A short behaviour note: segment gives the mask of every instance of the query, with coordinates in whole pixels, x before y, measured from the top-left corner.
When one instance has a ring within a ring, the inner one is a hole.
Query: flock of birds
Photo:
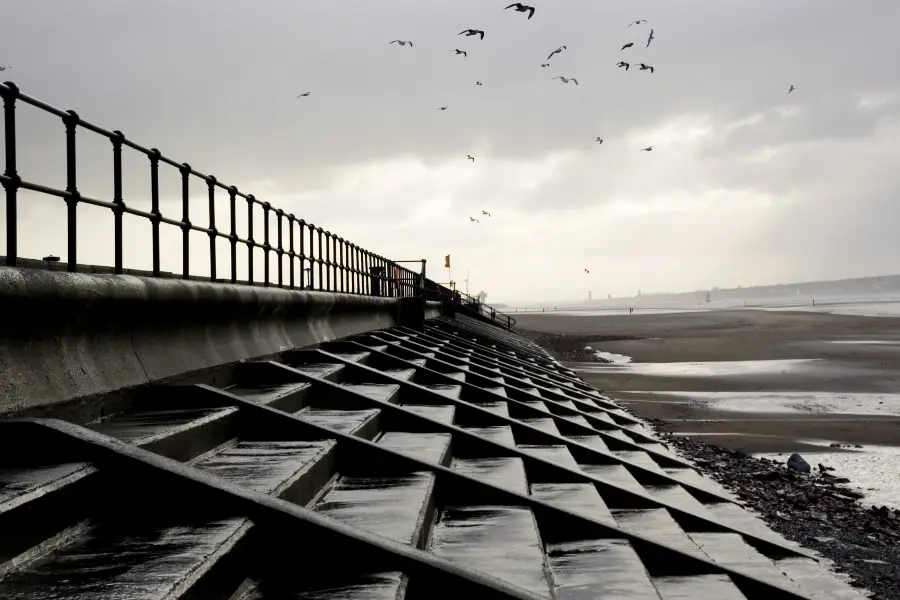
[[[655,73],[655,66],[641,62],[633,63],[622,60],[615,64],[618,68],[624,68],[627,72],[633,65],[640,71],[647,71],[651,74]],[[535,14],[535,8],[518,2],[506,6],[503,10],[513,9],[517,12],[527,14],[527,20],[533,18]],[[562,45],[548,54],[545,62],[540,64],[541,68],[551,67],[549,61],[555,56],[567,50],[567,45]],[[485,31],[477,29],[466,29],[458,33],[467,37],[477,36],[482,41],[485,36]],[[577,87],[580,83],[576,77],[554,76],[553,80],[560,80],[563,84],[574,83]],[[388,44],[397,44],[401,47],[414,47],[413,41],[396,39]],[[655,38],[655,30],[651,27],[644,48],[648,49]],[[629,23],[628,27],[639,26],[647,23],[647,19],[639,19]],[[468,56],[468,51],[456,48],[452,52],[465,58]],[[635,42],[628,42],[621,47],[620,51],[624,51],[634,47]],[[12,68],[10,65],[0,64],[0,73]],[[297,98],[309,97],[312,93],[308,91],[298,95]],[[639,150],[650,152],[655,148],[651,145]],[[445,105],[437,108],[438,112],[448,110],[449,106]],[[480,219],[469,216],[471,223],[480,223]],[[467,154],[466,159],[474,163],[476,159],[471,155]],[[595,138],[597,144],[603,144],[603,138],[599,136]],[[788,91],[789,95],[796,89],[794,85],[790,85]],[[492,217],[488,211],[482,210],[482,216]],[[476,81],[475,85],[480,87],[484,84],[480,81]],[[584,273],[590,275],[590,270],[585,268]]]

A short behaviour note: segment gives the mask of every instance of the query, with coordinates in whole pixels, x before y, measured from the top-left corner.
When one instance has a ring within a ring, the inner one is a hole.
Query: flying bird
[[[646,47],[649,47],[650,44],[654,38],[654,29],[651,29],[647,42]]]
[[[482,82],[478,81],[476,81],[476,86],[481,86],[483,85]]]
[[[490,217],[491,217],[491,214],[488,212],[482,209],[482,214],[487,216]]]
[[[475,162],[475,158],[470,155],[467,155],[467,157],[470,161]]]
[[[480,223],[480,221],[479,220],[475,218],[470,216],[470,221],[472,222],[476,222]]]
[[[654,147],[653,146],[649,146],[647,147],[640,150],[641,151],[652,151]]]
[[[527,6],[521,3],[515,3],[506,7],[504,10],[511,8],[515,8],[516,12],[529,12],[528,19],[531,19],[535,11],[535,7]]]
[[[795,87],[794,85],[790,85],[788,93],[792,93],[790,92],[794,91]]]
[[[458,55],[463,55],[464,59],[467,55],[467,52],[458,49],[454,49],[454,53]]]
[[[479,35],[482,40],[484,39],[484,31],[480,30],[472,29],[468,29],[459,33],[458,35],[463,35],[470,36]]]
[[[441,107],[440,107],[436,110],[442,111],[446,111],[448,108],[448,106],[443,106]]]
[[[644,23],[648,22],[646,21],[648,20],[637,20],[636,21],[629,24],[628,27],[632,26],[633,25]]]
[[[564,45],[551,52],[547,59],[548,61],[554,55],[560,53],[568,47]]]
[[[640,70],[650,70],[652,74],[653,73],[655,72],[654,66],[650,66],[643,63],[639,63],[639,66]]]
[[[11,69],[12,67],[8,65],[0,65],[0,72],[2,72],[6,70]]]
[[[410,47],[413,47],[413,43],[411,41],[395,40],[389,43],[390,44],[397,43],[401,46],[410,45]]]
[[[297,96],[297,98],[306,97],[308,97],[309,96],[311,92],[308,92],[301,94]]]
[[[635,44],[632,42],[630,42],[622,46],[621,50],[623,50],[631,47]]]
[[[630,68],[630,63],[624,62],[625,61],[621,61],[615,65],[618,67],[623,67],[627,70],[626,71]]]
[[[603,143],[603,139],[601,137],[597,137],[596,140],[599,144],[601,144]]]
[[[586,274],[590,274],[590,273],[589,269],[585,268],[584,271]]]
[[[558,77],[554,77],[551,79],[559,79],[564,83],[568,83],[571,81],[575,83],[576,85],[580,85],[577,79],[573,78],[568,78],[560,76],[556,76]]]
[[[541,66],[542,68],[547,67],[551,66],[550,65],[549,63],[545,63],[541,64]]]

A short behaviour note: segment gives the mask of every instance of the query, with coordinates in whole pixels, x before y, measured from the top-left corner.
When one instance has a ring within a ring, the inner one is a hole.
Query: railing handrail
[[[345,239],[243,192],[191,167],[188,163],[180,163],[164,155],[156,148],[147,148],[129,139],[119,130],[110,131],[82,118],[74,111],[65,111],[25,94],[12,82],[0,83],[5,131],[6,162],[0,180],[6,194],[6,265],[16,266],[19,257],[18,248],[17,197],[20,189],[62,198],[68,207],[68,249],[65,268],[73,273],[77,267],[77,206],[82,203],[112,210],[114,218],[114,249],[113,272],[120,275],[124,269],[122,216],[128,214],[148,219],[152,226],[152,275],[159,276],[161,271],[159,233],[161,223],[182,229],[182,278],[191,279],[189,240],[190,232],[206,233],[210,240],[210,281],[223,281],[216,277],[216,240],[226,239],[231,245],[231,283],[237,283],[237,248],[239,244],[248,247],[247,283],[254,284],[254,252],[262,249],[264,272],[261,284],[270,286],[270,258],[273,252],[278,258],[277,286],[284,287],[283,263],[287,257],[290,273],[288,287],[365,294],[404,296],[423,296],[425,285],[425,259],[419,273],[352,243]],[[22,102],[63,119],[66,140],[66,190],[58,189],[22,179],[17,171],[16,102]],[[89,197],[80,193],[77,186],[77,154],[76,135],[79,128],[106,137],[113,145],[113,196],[112,201]],[[127,206],[122,191],[122,148],[130,148],[146,156],[150,162],[150,192],[151,208],[149,212]],[[164,216],[160,209],[158,172],[160,165],[169,165],[179,170],[182,184],[182,216],[180,220]],[[206,227],[189,221],[191,177],[205,181],[209,202],[209,222]],[[219,230],[215,224],[216,190],[227,191],[230,211],[230,226],[228,234]],[[247,201],[247,236],[239,237],[236,224],[237,198]],[[259,208],[263,210],[264,238],[262,243],[253,239],[253,211]],[[270,218],[273,213],[277,222],[277,240],[270,240]],[[299,286],[295,286],[295,265],[299,262]],[[288,244],[286,248],[283,237],[285,219],[287,223]],[[299,248],[294,247],[299,238]]]

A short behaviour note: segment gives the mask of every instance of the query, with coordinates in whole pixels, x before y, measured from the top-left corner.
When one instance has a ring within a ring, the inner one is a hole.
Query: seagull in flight
[[[648,38],[646,47],[648,48],[650,44],[654,38],[654,29],[651,29],[650,33]]]
[[[11,66],[7,65],[0,64],[0,72],[4,72],[3,71],[13,68]]]
[[[470,155],[467,155],[467,157],[470,161],[475,162],[475,158]]]
[[[634,44],[633,42],[629,42],[622,46],[621,50],[624,50],[633,46]]]
[[[623,67],[627,70],[626,71],[630,68],[630,63],[624,62],[625,61],[621,61],[615,65],[618,67]]]
[[[442,111],[446,111],[448,108],[448,106],[443,106],[441,107],[440,107],[436,110]]]
[[[467,52],[458,49],[454,49],[454,53],[458,55],[463,55],[464,58],[467,57]]]
[[[413,47],[413,43],[411,41],[395,40],[391,42],[389,42],[389,45],[394,43],[398,43],[400,46],[404,46],[408,44],[411,47]]]
[[[641,151],[652,151],[654,147],[653,146],[649,146],[647,147],[640,150]]]
[[[484,38],[484,31],[480,30],[472,29],[468,29],[459,33],[458,35],[463,35],[470,36],[479,35],[481,40],[485,39]]]
[[[308,92],[301,94],[297,96],[297,98],[306,97],[308,97],[309,96],[311,92]]]
[[[480,223],[480,221],[479,220],[475,218],[470,216],[470,221],[472,222],[476,222]]]
[[[647,65],[643,63],[639,63],[639,66],[640,70],[650,70],[651,73],[654,73],[655,71],[654,67],[652,66]]]
[[[481,86],[483,85],[482,82],[478,81],[477,80],[475,86]]]
[[[584,271],[586,274],[590,274],[590,270],[586,268],[585,267]]]
[[[794,85],[790,85],[788,93],[792,93],[790,92],[794,91],[795,87]]]
[[[504,10],[511,8],[515,8],[516,12],[529,12],[528,19],[531,19],[535,11],[535,7],[527,6],[521,3],[515,3],[506,7]]]
[[[596,140],[598,144],[602,144],[603,143],[603,139],[601,137],[597,137]]]
[[[564,83],[568,83],[571,81],[575,83],[576,85],[580,85],[577,79],[573,78],[568,78],[560,76],[556,76],[558,77],[554,77],[551,79],[559,79]]]
[[[548,63],[545,63],[541,64],[542,69],[543,68],[548,67],[551,65]]]
[[[482,209],[482,214],[487,216],[490,217],[491,217],[491,214],[488,212]]]
[[[553,55],[560,53],[568,47],[564,45],[558,48],[550,53],[551,54],[547,57],[547,61],[551,59]]]
[[[643,19],[641,20],[637,20],[629,24],[628,27],[638,24],[645,23],[648,21]]]

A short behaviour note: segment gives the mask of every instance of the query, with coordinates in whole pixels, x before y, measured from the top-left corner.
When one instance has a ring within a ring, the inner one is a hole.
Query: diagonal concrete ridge
[[[547,600],[482,572],[463,567],[433,554],[390,539],[363,531],[299,505],[241,487],[198,469],[71,423],[54,419],[10,419],[0,422],[0,433],[5,430],[24,439],[40,440],[47,437],[80,458],[100,468],[127,469],[190,485],[197,492],[234,506],[257,525],[276,532],[275,537],[284,537],[285,532],[296,532],[302,538],[312,533],[325,539],[326,544],[316,548],[317,552],[331,550],[336,554],[341,551],[355,552],[386,563],[410,576],[429,578],[439,590],[446,585],[459,594],[465,593],[498,600]],[[17,428],[25,429],[27,434],[12,431]],[[285,543],[281,551],[291,546]]]

